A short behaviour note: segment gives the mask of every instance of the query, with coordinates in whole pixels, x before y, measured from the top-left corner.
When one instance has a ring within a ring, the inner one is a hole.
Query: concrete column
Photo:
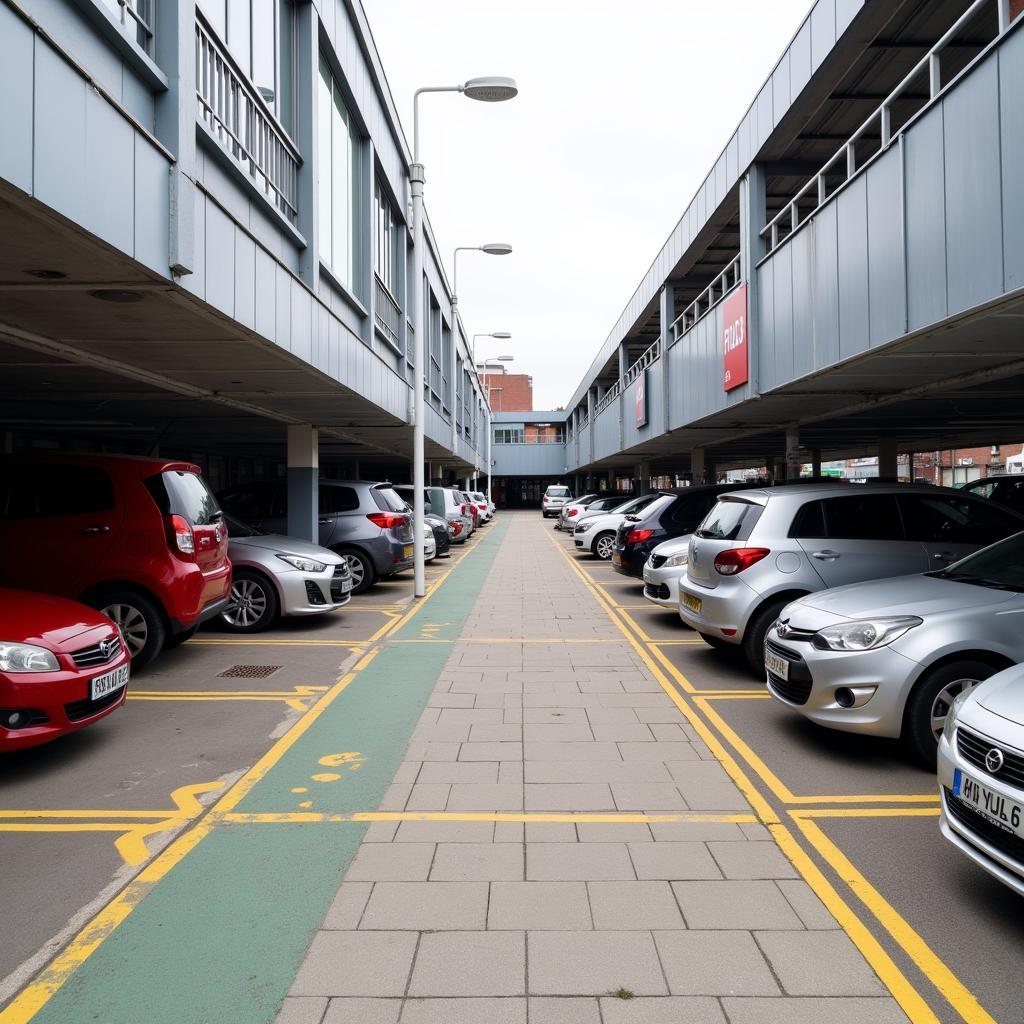
[[[898,475],[898,458],[897,445],[895,439],[881,439],[878,446],[879,477],[896,479]]]
[[[799,426],[793,425],[786,428],[785,438],[786,444],[786,480],[799,480],[801,473],[801,460]]]
[[[769,455],[765,457],[765,463],[766,475],[769,480],[775,480],[775,460],[774,455]]]
[[[705,466],[705,482],[709,484],[714,484],[718,482],[717,467],[715,462],[707,462]]]
[[[691,480],[694,485],[698,485],[705,482],[706,469],[705,460],[705,450],[701,447],[692,448],[691,455]]]
[[[619,364],[619,374],[620,382],[624,379],[627,372],[629,363],[628,348],[625,343],[621,343],[618,350]]]
[[[315,425],[300,424],[287,426],[287,518],[289,535],[314,543],[318,543],[318,480],[319,476],[318,429]]]
[[[908,466],[909,480],[911,483],[915,482],[916,475],[915,458],[915,453],[912,451],[908,453]]]
[[[608,488],[610,491],[614,491],[616,486],[616,471],[612,468],[607,471]]]
[[[821,450],[816,448],[811,450],[812,475],[815,479],[821,476]]]
[[[766,203],[766,178],[763,166],[755,162],[741,180],[739,194],[741,279],[747,283],[747,327],[749,362],[749,391],[752,397],[760,393],[758,352],[759,348],[757,331],[758,319],[758,301],[756,265],[765,252],[764,242],[759,233],[767,222]]]
[[[641,462],[636,465],[634,472],[634,489],[636,494],[641,495],[649,493],[650,489],[650,466],[648,462]]]

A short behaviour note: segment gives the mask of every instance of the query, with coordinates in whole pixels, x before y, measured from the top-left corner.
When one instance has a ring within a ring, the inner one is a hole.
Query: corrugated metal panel
[[[866,174],[870,345],[883,344],[903,334],[906,329],[906,299],[902,201],[901,192],[903,182],[901,146],[895,145],[878,157],[869,168]]]
[[[168,159],[140,135],[134,134],[134,234],[133,247],[135,259],[166,277],[170,277],[169,266],[169,214]]]
[[[771,257],[757,268],[758,284],[757,288],[758,306],[756,313],[756,332],[753,353],[758,360],[759,380],[761,390],[767,390],[776,385],[777,379],[775,364],[775,333],[774,328],[775,306],[775,267],[780,250],[777,250]]]
[[[844,359],[869,348],[869,302],[867,256],[867,211],[865,178],[862,176],[853,180],[837,197],[839,306],[840,320],[840,356]]]
[[[33,104],[29,102],[11,102],[11,97],[30,97],[33,92],[33,32],[5,6],[0,5],[0,95],[8,98],[7,102],[0,103],[0,138],[4,141],[0,149],[0,176],[27,192],[32,192],[33,122]]]
[[[234,224],[214,202],[206,201],[206,301],[228,315],[233,316],[234,308]]]
[[[256,281],[255,258],[256,246],[250,237],[240,230],[235,230],[235,263],[236,267],[235,284],[235,318],[249,328],[255,328],[255,293]]]
[[[1024,166],[1024,31],[1018,30],[1004,45],[999,55],[1000,77],[1000,108],[1002,135],[1001,142],[1004,258],[1005,277],[1004,286],[1007,291],[1024,286],[1024,188],[1020,187]]]
[[[813,231],[813,276],[812,280],[813,296],[814,366],[819,369],[838,360],[840,351],[839,338],[839,301],[837,208],[835,203],[831,203],[816,214],[811,227]]]
[[[793,361],[792,370],[793,376],[798,377],[811,372],[815,367],[815,356],[813,282],[814,278],[813,255],[815,236],[815,224],[810,224],[793,237],[788,246],[791,256]]]
[[[37,39],[35,49],[34,193],[37,198],[76,222],[82,222],[87,216],[87,203],[84,158],[86,147],[86,87],[84,81],[42,41]]]

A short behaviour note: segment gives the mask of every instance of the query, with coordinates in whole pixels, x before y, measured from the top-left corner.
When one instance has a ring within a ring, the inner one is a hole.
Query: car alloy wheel
[[[982,680],[975,678],[960,678],[949,683],[942,688],[933,701],[930,715],[931,727],[937,743],[943,732],[948,714],[954,700],[962,692],[972,689],[979,684]]]
[[[612,534],[607,534],[597,537],[594,543],[594,550],[597,557],[602,560],[610,560],[614,547],[614,538]]]
[[[137,657],[145,647],[149,636],[149,628],[145,618],[141,611],[133,605],[122,603],[113,603],[100,609],[102,613],[108,616],[119,628],[123,636],[130,655],[133,659]]]
[[[225,621],[232,626],[245,629],[253,626],[266,614],[269,600],[264,586],[254,579],[243,578],[233,581],[228,605],[222,614]]]

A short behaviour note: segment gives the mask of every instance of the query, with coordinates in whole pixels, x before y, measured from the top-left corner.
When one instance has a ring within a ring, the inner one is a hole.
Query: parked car
[[[686,575],[679,580],[679,616],[714,648],[740,647],[753,671],[764,677],[764,637],[785,606],[799,597],[851,583],[944,568],[984,546],[1024,529],[1024,517],[999,505],[955,490],[922,485],[870,484],[838,490],[835,484],[797,484],[783,487],[759,488],[723,495],[690,540]]]
[[[743,488],[743,484],[719,484],[709,486],[689,487],[659,491],[655,500],[637,512],[627,514],[617,530],[611,560],[615,569],[622,574],[641,578],[644,566],[654,548],[668,539],[692,533],[713,506],[718,495]]]
[[[130,670],[129,655],[116,625],[110,618],[83,604],[44,594],[0,588],[0,753],[38,745],[97,722],[124,704]]]
[[[413,567],[412,525],[404,502],[389,483],[360,481],[319,480],[319,544],[345,557],[352,575],[354,593],[363,592],[378,580]],[[258,482],[234,488],[222,493],[220,499],[225,511],[259,529],[282,535],[287,531],[287,489],[284,482]]]
[[[767,634],[765,655],[768,687],[774,697],[818,724],[841,730],[903,739],[924,764],[934,764],[935,747],[948,711],[958,694],[1010,665],[1024,661],[1024,533],[1016,534],[939,571],[861,583],[816,593],[787,605]]]
[[[1024,666],[1020,665],[1003,670],[982,684],[957,696],[950,708],[938,747],[938,779],[941,801],[940,830],[944,837],[983,869],[1020,895],[1024,895]]]
[[[234,632],[253,633],[268,629],[281,617],[317,615],[337,610],[350,602],[353,585],[348,563],[344,557],[331,550],[293,537],[265,533],[231,516],[225,516],[230,535],[229,552],[233,568],[230,599],[219,620],[222,626]]]
[[[643,569],[644,595],[646,599],[656,604],[677,610],[679,600],[679,581],[686,571],[690,535],[684,535],[664,542],[654,548]]]
[[[464,535],[460,540],[456,540],[464,531],[466,520],[456,507],[453,496],[443,488],[426,488],[424,493],[425,523],[433,533],[437,557],[447,557],[452,543],[465,541]],[[412,484],[394,485],[394,490],[406,504],[407,514],[411,514],[413,505],[414,489]],[[435,509],[435,501],[440,509],[440,514]],[[449,505],[445,499],[451,500]]]
[[[1019,512],[1024,513],[1024,474],[1018,475],[1001,475],[991,476],[964,484],[960,489],[974,495],[996,501]]]
[[[227,532],[218,504],[194,464],[174,460],[100,454],[45,453],[0,459],[0,585],[48,593],[81,601],[102,612],[119,626],[136,671],[151,661],[165,645],[178,643],[191,636],[202,622],[219,614],[228,602],[231,572]]]
[[[623,493],[603,494],[573,517],[573,533],[583,521],[596,517],[614,513],[625,514],[624,510],[629,511],[635,511],[649,503],[657,496],[655,491],[647,495],[635,496]]]
[[[454,492],[464,515],[469,516],[471,520],[470,535],[478,529],[480,525],[480,511],[467,492],[456,489]]]
[[[605,493],[579,504],[574,503],[564,507],[559,517],[558,527],[574,534],[577,525],[586,517],[610,512],[630,500],[630,495],[618,493],[610,494]]]
[[[618,502],[611,510],[594,510],[594,506],[580,514],[573,530],[574,546],[579,550],[588,551],[605,562],[611,558],[617,529],[627,514],[637,514],[660,497],[657,492],[629,499],[619,497]]]
[[[469,496],[475,503],[480,513],[482,522],[486,523],[490,521],[493,514],[492,507],[483,492],[470,492]]]
[[[566,503],[561,507],[555,526],[556,530],[566,529],[572,532],[575,518],[601,497],[595,493],[589,493]]]
[[[544,518],[558,515],[563,505],[573,499],[570,489],[563,485],[548,485],[542,497],[541,511]]]

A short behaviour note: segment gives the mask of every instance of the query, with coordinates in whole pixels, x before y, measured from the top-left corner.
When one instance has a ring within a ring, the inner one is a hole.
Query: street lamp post
[[[412,300],[416,326],[414,334],[414,366],[413,495],[414,597],[419,598],[425,596],[425,567],[423,545],[424,530],[425,450],[425,406],[424,385],[426,378],[424,356],[426,325],[423,315],[423,262],[424,234],[423,195],[425,180],[424,168],[420,160],[419,99],[423,93],[458,92],[478,101],[499,102],[514,98],[519,91],[513,79],[501,77],[473,78],[461,85],[424,87],[414,92],[414,129],[413,162],[409,170],[413,207],[414,236]]]

